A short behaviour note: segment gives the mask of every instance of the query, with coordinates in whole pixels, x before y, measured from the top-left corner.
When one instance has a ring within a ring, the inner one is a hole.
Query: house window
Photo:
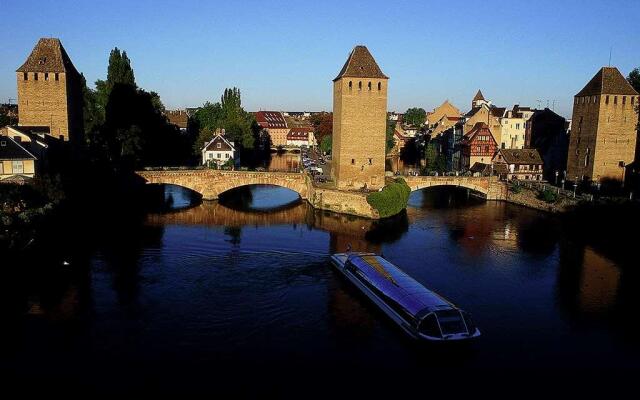
[[[208,159],[212,159],[213,157],[213,153],[209,152],[207,155],[207,157]]]
[[[229,154],[227,153],[225,153],[225,158],[229,159],[227,158],[229,158]]]
[[[222,158],[221,153],[217,153],[217,158],[220,159]]]
[[[216,148],[219,149],[221,148],[221,143],[217,143]]]
[[[17,161],[12,161],[12,172],[15,174],[20,174],[24,173],[24,168],[23,161],[21,160]]]
[[[0,161],[0,175],[4,174],[4,169],[3,164],[4,166],[3,162]]]

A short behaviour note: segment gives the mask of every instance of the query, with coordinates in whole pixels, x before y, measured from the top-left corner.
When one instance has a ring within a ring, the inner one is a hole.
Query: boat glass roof
[[[348,260],[365,275],[368,280],[378,289],[386,295],[395,301],[412,315],[417,316],[422,311],[426,309],[430,311],[446,308],[454,308],[453,305],[440,296],[428,289],[394,265],[378,255],[351,255]]]

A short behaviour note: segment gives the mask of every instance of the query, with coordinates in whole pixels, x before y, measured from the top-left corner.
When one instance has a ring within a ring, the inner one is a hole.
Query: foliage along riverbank
[[[367,197],[367,201],[369,205],[378,211],[380,218],[387,218],[398,214],[406,209],[411,191],[411,189],[403,178],[396,178],[393,182],[386,185],[382,191],[370,193]]]

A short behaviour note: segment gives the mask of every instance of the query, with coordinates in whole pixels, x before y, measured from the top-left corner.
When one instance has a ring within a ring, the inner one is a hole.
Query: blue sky
[[[242,90],[245,109],[306,110],[331,110],[332,101],[331,82],[355,44],[366,44],[389,78],[389,110],[403,111],[414,105],[430,110],[447,98],[465,112],[478,88],[497,105],[508,106],[518,103],[522,105],[555,104],[556,111],[565,116],[571,115],[571,99],[609,58],[609,49],[613,47],[612,63],[626,76],[631,69],[640,66],[640,0],[622,1],[488,1],[308,1],[304,2],[266,1],[136,1],[114,0],[106,2],[0,0],[0,9],[5,26],[0,43],[0,103],[16,97],[15,70],[24,60],[40,36],[60,37],[77,68],[92,82],[106,76],[108,53],[115,46],[127,51],[132,61],[138,84],[145,89],[157,91],[168,108],[200,105],[207,100],[217,100],[225,87],[237,86]]]

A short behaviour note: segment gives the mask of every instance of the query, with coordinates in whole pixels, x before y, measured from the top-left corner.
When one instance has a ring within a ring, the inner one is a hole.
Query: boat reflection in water
[[[472,321],[469,315],[435,293],[427,289],[397,267],[380,256],[369,253],[336,253],[331,258],[332,265],[353,283],[383,311],[406,332],[413,338],[432,341],[448,341],[468,339],[480,336],[480,332]]]

